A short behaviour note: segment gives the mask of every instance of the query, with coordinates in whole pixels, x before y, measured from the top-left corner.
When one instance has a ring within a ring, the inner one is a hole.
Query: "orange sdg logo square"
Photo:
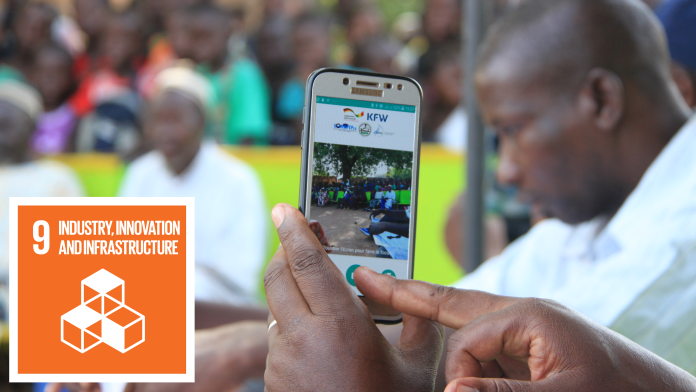
[[[193,198],[11,198],[10,275],[10,381],[35,382],[178,382],[193,382]]]

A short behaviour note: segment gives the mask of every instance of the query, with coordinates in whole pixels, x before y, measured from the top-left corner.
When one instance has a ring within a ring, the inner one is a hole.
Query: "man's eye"
[[[513,136],[517,134],[521,129],[522,128],[518,125],[509,125],[511,126],[506,126],[498,128],[498,132],[502,135],[507,136]]]

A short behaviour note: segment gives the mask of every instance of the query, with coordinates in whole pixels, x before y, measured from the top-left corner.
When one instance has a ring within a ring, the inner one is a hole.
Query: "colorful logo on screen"
[[[356,114],[352,109],[346,108],[344,110],[344,119],[346,120],[357,121],[357,119],[362,117],[365,115],[364,111],[359,114]]]
[[[336,123],[335,125],[334,123],[334,128],[337,130],[345,132],[352,132],[357,131],[357,128],[355,126],[348,124],[343,123],[345,124]]]

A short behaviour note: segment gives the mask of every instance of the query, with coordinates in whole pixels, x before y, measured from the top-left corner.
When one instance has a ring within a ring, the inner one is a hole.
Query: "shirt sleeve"
[[[262,72],[258,66],[249,60],[238,60],[233,69],[232,82],[229,99],[225,133],[225,142],[235,144],[247,138],[251,138],[256,142],[266,143],[271,129],[270,96],[270,89]]]
[[[505,295],[505,284],[506,274],[509,269],[511,264],[518,258],[521,250],[527,240],[527,234],[510,245],[499,255],[488,260],[473,272],[468,274],[458,281],[453,284],[454,287],[462,289],[483,291],[499,295]]]

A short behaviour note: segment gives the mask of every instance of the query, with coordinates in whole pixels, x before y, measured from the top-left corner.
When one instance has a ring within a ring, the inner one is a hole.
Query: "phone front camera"
[[[348,78],[344,78],[343,80],[343,84],[346,85],[350,84],[349,83],[349,79]]]

